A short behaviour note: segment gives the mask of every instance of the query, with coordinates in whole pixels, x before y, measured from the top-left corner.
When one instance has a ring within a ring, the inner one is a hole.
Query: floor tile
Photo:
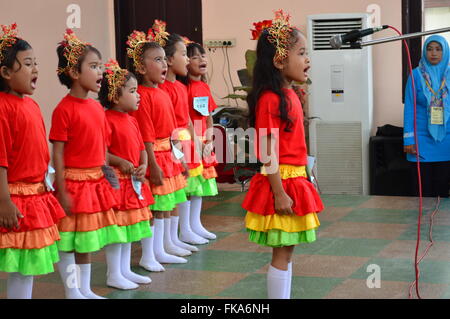
[[[229,250],[245,252],[255,252],[272,253],[272,248],[259,245],[249,241],[247,232],[239,232],[232,234],[221,240],[217,241],[214,243],[209,245],[206,249],[217,250],[222,250],[224,251]]]
[[[323,211],[318,214],[319,219],[321,222],[325,221],[329,222],[333,222],[339,220],[343,217],[350,213],[353,209],[354,208],[348,207],[335,207],[329,206],[331,207],[325,207]]]
[[[450,242],[450,225],[439,225],[433,224],[432,235],[434,241],[441,241]],[[410,225],[407,229],[402,235],[397,238],[399,240],[417,240],[417,225]],[[425,241],[428,240],[430,231],[429,230],[429,224],[421,224],[421,241]]]
[[[406,231],[410,226],[406,224],[391,224],[373,223],[355,222],[351,222],[337,221],[328,227],[324,229],[320,233],[322,237],[357,238],[366,238],[381,239],[392,240],[396,239]]]
[[[391,209],[369,208],[357,208],[352,211],[344,217],[340,219],[340,221],[363,222],[377,223],[394,224],[410,224],[414,223],[417,219],[417,210],[399,210]]]
[[[371,198],[369,196],[347,195],[320,195],[321,198],[325,207],[356,207],[364,203],[365,202]]]
[[[202,212],[202,215],[211,215],[230,216],[235,216],[244,218],[246,213],[244,209],[241,207],[241,203],[221,203],[219,204],[214,206]]]

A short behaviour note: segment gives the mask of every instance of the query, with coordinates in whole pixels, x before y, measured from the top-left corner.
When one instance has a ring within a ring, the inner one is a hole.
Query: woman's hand
[[[417,154],[415,144],[411,145],[404,146],[404,152],[410,154],[416,155]]]
[[[133,174],[134,170],[134,165],[130,162],[126,160],[122,159],[119,164],[119,170],[124,174]]]
[[[163,184],[164,175],[161,169],[158,165],[154,165],[156,166],[150,168],[150,181],[153,185],[158,186],[164,185]]]
[[[292,207],[294,203],[292,199],[285,193],[287,192],[281,192],[280,194],[276,195],[274,195],[275,203],[275,210],[277,214],[282,215],[292,215],[294,214],[292,208]]]
[[[17,228],[19,226],[18,219],[24,217],[21,213],[10,199],[6,199],[8,200],[0,201],[0,227],[6,228],[9,229]]]
[[[70,196],[67,192],[63,191],[64,192],[57,192],[57,198],[60,204],[64,210],[67,216],[71,216],[72,214],[71,210],[72,206],[72,200]]]

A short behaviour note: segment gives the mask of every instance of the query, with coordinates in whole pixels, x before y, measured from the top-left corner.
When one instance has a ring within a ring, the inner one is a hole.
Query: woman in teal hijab
[[[422,191],[424,196],[433,196],[449,197],[450,166],[450,72],[449,62],[450,55],[448,43],[444,37],[438,35],[434,35],[426,39],[423,48],[422,57],[418,67],[413,71],[416,89],[417,109],[417,131],[419,155],[421,165]],[[408,161],[416,162],[416,148],[414,134],[414,100],[411,77],[410,77],[407,84],[405,94],[404,123],[404,149],[407,154]],[[417,172],[416,165],[413,166],[414,180],[417,184]],[[418,187],[414,185],[416,192]]]

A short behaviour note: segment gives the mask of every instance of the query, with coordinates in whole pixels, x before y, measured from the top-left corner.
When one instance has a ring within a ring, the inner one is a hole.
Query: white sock
[[[286,288],[285,300],[286,299],[291,299],[291,293],[292,275],[292,262],[289,262],[288,265],[288,284]]]
[[[137,284],[147,284],[151,283],[152,280],[148,277],[139,275],[131,271],[131,243],[124,243],[126,244],[121,244],[121,272],[124,277],[130,281],[131,281]]]
[[[181,241],[178,237],[178,229],[180,217],[178,216],[171,216],[170,227],[172,242],[177,246],[187,250],[196,252],[198,249],[197,247],[187,244]]]
[[[97,295],[93,292],[92,291],[90,286],[91,276],[91,264],[78,264],[78,265],[80,269],[80,292],[88,299],[107,299],[105,298]]]
[[[8,275],[7,286],[7,299],[32,299],[33,281],[34,276],[25,276],[18,273],[11,273]]]
[[[270,265],[267,275],[267,283],[268,299],[286,299],[286,292],[288,284],[288,270],[284,271],[276,268]]]
[[[164,250],[169,254],[182,257],[191,255],[192,254],[190,250],[187,250],[182,248],[175,245],[172,238],[171,223],[171,218],[164,218]]]
[[[121,268],[122,263],[121,259],[122,257],[121,248],[121,244],[112,244],[107,246],[105,250],[106,254],[107,266],[107,285],[118,289],[127,290],[139,288],[137,284],[129,280],[122,275]]]
[[[154,226],[151,226],[153,236],[141,239],[141,241],[142,255],[140,260],[139,265],[148,271],[155,272],[160,272],[165,271],[164,267],[156,260],[154,253]]]
[[[205,244],[209,242],[208,240],[200,236],[193,232],[190,225],[190,216],[191,202],[189,201],[178,204],[179,213],[180,235],[181,241],[196,245],[201,244]]]
[[[190,224],[193,231],[197,234],[207,239],[217,239],[216,235],[206,230],[202,225],[200,216],[201,214],[202,201],[202,197],[192,196],[191,199],[190,220]]]
[[[74,253],[59,252],[60,260],[57,265],[60,275],[62,281],[64,286],[66,299],[87,299],[80,291],[81,284],[80,281],[80,269],[78,265],[76,265]]]
[[[166,253],[164,249],[164,219],[154,218],[154,252],[156,260],[161,263],[187,263],[187,260],[183,258],[171,255]]]

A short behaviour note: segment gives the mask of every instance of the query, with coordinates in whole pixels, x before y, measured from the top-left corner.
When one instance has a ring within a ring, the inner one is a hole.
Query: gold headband
[[[155,20],[153,25],[151,29],[149,31],[149,37],[153,42],[157,42],[162,48],[166,45],[168,38],[170,34],[166,31],[166,26],[167,26],[166,22],[159,20]]]
[[[0,63],[2,63],[5,57],[4,54],[4,50],[8,47],[12,47],[17,41],[17,25],[18,24],[14,23],[9,26],[4,25],[0,25],[4,34],[0,37]]]
[[[108,99],[111,103],[115,98],[118,98],[118,93],[119,89],[125,85],[128,72],[126,69],[121,69],[117,61],[112,59],[110,59],[105,65],[106,78],[108,83]]]
[[[142,67],[142,64],[141,57],[143,53],[142,50],[142,45],[148,42],[150,42],[144,32],[134,30],[132,34],[128,36],[128,40],[126,43],[128,46],[127,50],[127,54],[129,58],[133,59],[134,66],[136,70]]]
[[[67,60],[67,66],[63,68],[58,68],[57,71],[58,74],[68,73],[74,66],[76,66],[82,56],[85,52],[86,48],[90,43],[83,42],[79,39],[77,37],[74,32],[70,29],[66,29],[64,36],[64,40],[58,44],[64,46],[64,56]]]

